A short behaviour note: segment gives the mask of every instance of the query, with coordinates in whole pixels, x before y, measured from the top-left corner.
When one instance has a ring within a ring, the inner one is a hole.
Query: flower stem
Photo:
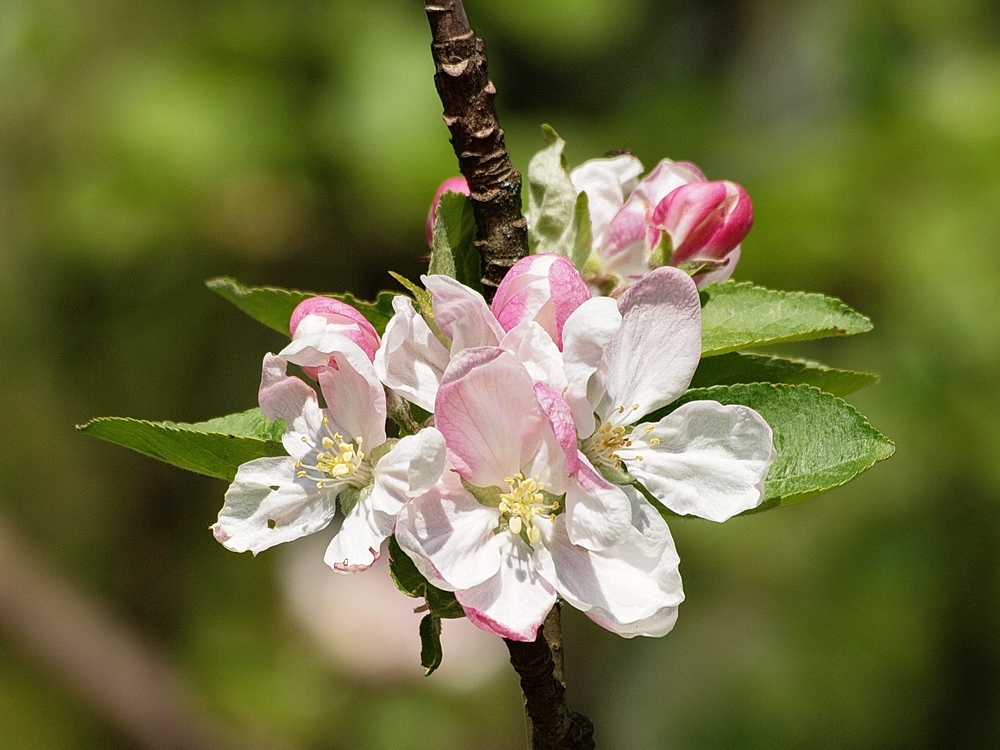
[[[521,212],[521,175],[511,164],[494,106],[495,88],[489,79],[484,42],[473,34],[461,0],[425,0],[425,11],[434,37],[431,46],[436,68],[435,83],[444,108],[443,118],[451,133],[453,149],[458,159],[461,173],[468,181],[477,228],[476,247],[482,259],[484,295],[489,302],[507,270],[518,260],[528,254],[526,221]]]
[[[565,703],[565,684],[562,678],[562,654],[559,604],[550,612],[533,643],[504,639],[510,654],[511,663],[518,674],[525,699],[525,710],[528,727],[528,750],[591,750],[595,748],[593,724],[587,717],[570,711]]]

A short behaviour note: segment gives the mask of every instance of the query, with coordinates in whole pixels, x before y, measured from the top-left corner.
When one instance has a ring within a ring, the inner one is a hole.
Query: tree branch
[[[532,750],[595,750],[594,727],[588,717],[569,711],[565,701],[565,685],[561,677],[561,658],[554,660],[551,644],[561,651],[561,632],[558,603],[547,618],[534,642],[523,642],[504,639],[510,654],[510,661],[519,676],[529,723],[529,745]]]
[[[477,226],[476,247],[482,259],[484,294],[489,302],[506,272],[516,261],[527,255],[527,224],[521,213],[521,175],[511,164],[494,106],[495,89],[489,79],[484,42],[473,34],[461,0],[425,0],[425,10],[432,32],[432,51],[436,68],[435,83],[444,108],[443,118],[451,133],[451,139],[461,172],[468,182]]]

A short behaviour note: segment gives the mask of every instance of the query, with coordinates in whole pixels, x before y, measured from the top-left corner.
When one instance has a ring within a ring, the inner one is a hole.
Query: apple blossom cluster
[[[574,171],[574,182],[591,197],[595,271],[581,275],[567,258],[552,254],[530,255],[511,268],[489,306],[479,293],[446,275],[424,275],[421,294],[393,298],[393,315],[381,337],[359,311],[337,300],[315,297],[301,303],[290,319],[291,344],[264,359],[258,400],[264,414],[287,425],[282,441],[288,456],[255,459],[240,466],[212,531],[229,550],[255,552],[320,530],[342,516],[324,559],[336,571],[355,574],[372,566],[390,535],[430,584],[453,595],[468,618],[483,630],[514,640],[532,640],[558,597],[609,630],[627,637],[664,635],[672,628],[683,596],[677,554],[663,514],[672,513],[722,521],[761,504],[766,471],[775,458],[771,429],[758,413],[746,406],[696,400],[670,407],[688,388],[701,353],[701,307],[691,262],[711,263],[705,277],[729,273],[752,215],[744,191],[731,183],[709,183],[690,165],[663,162],[642,181],[633,156],[591,161]],[[395,403],[416,407],[417,420],[398,420],[400,437],[388,437],[386,423]],[[594,281],[613,276],[622,287],[617,297],[593,296]],[[315,385],[286,370],[296,364]]]

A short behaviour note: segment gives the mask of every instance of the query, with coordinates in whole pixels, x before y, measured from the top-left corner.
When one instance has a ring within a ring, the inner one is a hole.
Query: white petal
[[[425,321],[416,311],[410,298],[401,295],[393,298],[394,315],[387,325],[381,347],[376,351],[374,363],[378,375],[384,384],[424,410],[432,412],[441,377],[450,359],[449,352],[434,335]]]
[[[677,269],[665,267],[656,269],[626,291],[618,301],[623,322],[605,349],[592,385],[596,384],[596,393],[605,392],[596,410],[601,419],[616,425],[631,424],[643,416],[677,399],[687,389],[699,361],[701,352],[701,313],[699,296],[695,284],[687,274]]]
[[[667,508],[682,515],[689,514],[716,521],[723,521],[743,511],[756,507],[762,502],[764,478],[775,457],[770,426],[753,410],[741,405],[724,405],[710,401],[695,401],[682,406],[653,425],[639,424],[632,430],[630,448],[620,450],[619,454],[631,473]]]
[[[659,518],[660,528],[651,531],[648,538],[636,528],[630,529],[629,537],[619,545],[597,552],[584,549],[571,543],[564,525],[556,523],[547,544],[557,576],[556,585],[561,596],[579,609],[586,611],[596,608],[618,623],[630,623],[652,617],[665,607],[676,607],[684,599],[678,568],[679,560],[665,523]]]
[[[395,524],[395,518],[374,509],[368,498],[363,496],[346,517],[337,533],[331,541],[324,556],[325,563],[338,572],[347,573],[359,572],[367,569],[379,558],[381,545],[392,532]]]
[[[562,354],[550,336],[536,321],[526,321],[517,325],[504,335],[500,347],[512,353],[518,361],[523,364],[534,381],[545,383],[556,391],[562,392],[567,384]]]
[[[588,399],[588,386],[599,365],[605,349],[621,325],[622,317],[616,300],[608,297],[595,297],[582,304],[567,320],[563,332],[563,356],[567,385],[565,397],[573,412],[580,438],[586,438],[595,430],[594,407]],[[601,393],[593,404],[600,400]]]
[[[587,192],[594,248],[599,248],[609,222],[622,206],[626,195],[636,186],[636,179],[642,172],[643,166],[637,158],[626,153],[615,157],[590,160],[573,169],[570,174],[571,181],[578,192]]]
[[[678,606],[663,607],[651,616],[637,621],[625,623],[618,622],[611,614],[600,608],[594,608],[584,613],[594,622],[604,628],[625,638],[631,638],[636,636],[661,637],[670,632],[676,623],[678,612]]]
[[[540,626],[556,601],[556,591],[535,569],[530,550],[520,539],[508,534],[502,534],[505,543],[501,549],[502,563],[497,574],[477,586],[455,592],[456,597],[469,619],[480,628],[505,638],[520,641],[533,641]]]
[[[233,483],[226,492],[224,506],[220,512],[218,521],[212,528],[216,539],[229,549],[239,552],[251,551],[255,554],[274,545],[316,532],[327,526],[335,514],[337,487],[331,486],[321,490],[307,484],[295,482],[295,459],[288,457],[256,459],[240,466]]]
[[[345,437],[363,439],[363,450],[368,451],[385,442],[386,403],[384,390],[367,355],[352,341],[336,354],[337,367],[324,368],[319,374],[319,381],[327,406],[326,411],[332,423],[331,429],[345,433]]]
[[[374,485],[370,499],[373,508],[394,517],[408,500],[426,493],[440,478],[444,469],[446,452],[444,438],[436,428],[425,428],[415,435],[405,436],[385,455],[379,460],[374,469]]]
[[[299,378],[287,375],[286,371],[287,363],[282,357],[267,353],[263,361],[258,397],[261,408],[265,415],[272,419],[284,419],[289,427],[294,420],[301,416],[307,402],[317,403],[316,394],[311,387]]]
[[[621,488],[608,482],[597,472],[582,453],[578,457],[578,469],[575,476],[576,480],[570,483],[566,497],[566,521],[569,538],[573,544],[592,550],[602,550],[621,543],[626,539],[631,529],[632,510],[628,498]]]
[[[420,571],[435,585],[451,590],[475,586],[495,575],[500,567],[500,535],[494,534],[499,518],[498,510],[483,506],[461,486],[456,476],[446,474],[445,478],[427,493],[407,503],[397,516],[396,539]]]
[[[465,349],[483,346],[496,346],[505,333],[503,329],[481,295],[454,279],[441,275],[421,276],[423,283],[432,296],[432,306],[436,322],[441,331],[452,340],[451,354],[453,355]]]

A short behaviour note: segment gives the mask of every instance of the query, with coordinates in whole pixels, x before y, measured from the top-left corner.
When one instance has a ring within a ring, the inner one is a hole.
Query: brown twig
[[[554,658],[552,646],[561,651],[561,634],[558,605],[555,606],[533,642],[523,642],[504,639],[510,654],[511,663],[519,675],[528,719],[529,747],[533,750],[595,750],[594,727],[588,717],[569,711],[565,701],[565,685],[561,676],[561,658]]]
[[[521,175],[511,164],[494,106],[495,89],[489,79],[484,42],[473,34],[461,0],[425,0],[425,9],[432,31],[432,51],[436,68],[435,83],[444,108],[443,117],[449,129],[461,172],[468,182],[477,226],[476,247],[482,259],[484,294],[489,302],[506,272],[516,261],[527,255],[527,224],[521,212]]]

